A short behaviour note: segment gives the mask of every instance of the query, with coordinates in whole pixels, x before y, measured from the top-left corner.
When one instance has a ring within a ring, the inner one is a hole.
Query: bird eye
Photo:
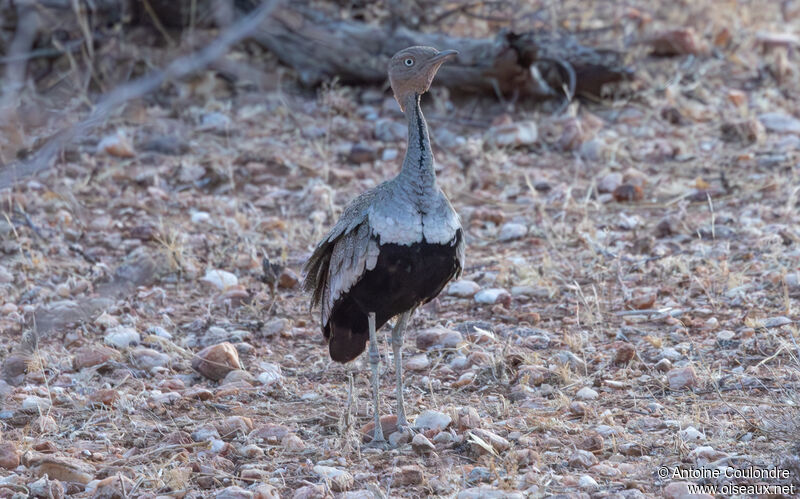
[[[404,62],[404,64],[408,67],[409,67],[413,66],[414,62],[415,61],[411,58],[406,58]]]

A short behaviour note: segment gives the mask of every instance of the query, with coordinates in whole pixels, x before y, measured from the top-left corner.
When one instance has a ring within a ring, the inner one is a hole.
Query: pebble
[[[10,470],[16,469],[20,462],[20,456],[15,444],[12,442],[2,442],[0,445],[0,467]]]
[[[189,144],[180,137],[172,136],[160,136],[156,137],[153,137],[141,144],[140,145],[141,150],[166,155],[179,156],[188,153],[190,150]]]
[[[625,342],[620,342],[616,344],[616,348],[614,358],[614,364],[621,365],[628,364],[632,360],[635,355],[635,349],[631,343]]]
[[[223,291],[238,284],[238,278],[233,273],[218,269],[209,269],[206,273],[200,280],[208,283],[220,290]]]
[[[407,134],[407,126],[398,121],[386,118],[381,118],[375,121],[374,130],[374,135],[377,140],[388,142],[398,142],[404,140]]]
[[[578,449],[574,451],[571,455],[568,460],[569,466],[576,468],[580,468],[587,469],[592,466],[598,463],[598,461],[594,454],[588,451]]]
[[[281,439],[281,446],[285,449],[291,452],[300,452],[305,451],[306,445],[301,438],[297,435],[293,433],[289,433]]]
[[[21,410],[25,412],[43,413],[47,411],[51,407],[52,403],[49,399],[32,395],[29,395],[22,400],[21,406]]]
[[[784,316],[778,316],[776,317],[772,317],[764,320],[762,324],[764,328],[773,328],[778,327],[789,324],[793,322],[792,320]]]
[[[226,115],[219,112],[209,112],[211,113],[206,113],[201,116],[199,129],[197,130],[204,131],[226,132],[231,126],[231,119]]]
[[[280,384],[282,382],[283,378],[281,367],[277,364],[267,362],[263,362],[259,364],[262,371],[256,379],[265,386],[271,386]]]
[[[406,369],[413,371],[422,371],[427,369],[430,365],[430,361],[427,355],[423,353],[409,357],[405,362]]]
[[[65,488],[63,484],[56,480],[51,480],[47,477],[43,476],[37,480],[28,484],[28,486],[30,497],[46,499],[63,499],[65,496]]]
[[[623,181],[623,177],[622,173],[618,172],[612,172],[605,175],[599,180],[597,184],[598,192],[603,193],[612,193],[621,185]]]
[[[423,330],[418,333],[415,340],[417,348],[421,350],[429,350],[436,347],[445,348],[457,348],[464,342],[463,337],[458,331],[441,327],[436,327]]]
[[[318,465],[313,467],[313,471],[327,482],[329,483],[332,490],[336,492],[344,492],[353,486],[354,482],[353,476],[347,471],[328,466]]]
[[[414,429],[432,430],[442,431],[448,427],[452,421],[452,419],[449,415],[433,410],[425,410],[422,414],[418,415],[414,421],[413,425]]]
[[[696,374],[692,366],[687,367],[673,369],[667,373],[667,379],[671,390],[681,390],[697,386],[698,380]]]
[[[218,381],[224,378],[230,371],[240,368],[240,364],[237,350],[230,342],[224,342],[207,347],[196,354],[191,363],[193,369],[194,369],[207,378]]]
[[[655,369],[661,372],[667,372],[672,368],[672,364],[670,360],[666,358],[661,358],[654,366]]]
[[[682,359],[683,355],[674,348],[670,347],[665,347],[661,349],[661,357],[669,360],[674,362]]]
[[[235,369],[226,374],[220,384],[223,385],[230,383],[239,383],[243,382],[252,385],[254,385],[256,381],[255,377],[247,371],[240,369]]]
[[[394,482],[401,486],[417,485],[423,483],[424,475],[422,468],[417,465],[407,465],[401,467],[395,471]]]
[[[29,450],[22,458],[23,463],[34,476],[38,478],[47,475],[49,478],[65,482],[75,482],[86,485],[94,478],[94,468],[90,465],[78,459],[51,454],[43,454]]]
[[[787,133],[800,135],[800,120],[784,112],[770,112],[759,115],[759,119],[764,126],[769,132],[782,133]]]
[[[120,349],[124,349],[130,347],[131,345],[138,344],[141,340],[140,335],[134,328],[123,326],[117,326],[109,330],[104,337],[104,342],[108,345]]]
[[[123,129],[118,129],[114,134],[106,136],[97,144],[97,153],[123,158],[131,158],[135,156],[132,144]]]
[[[0,266],[0,284],[5,284],[14,282],[14,275],[4,266]]]
[[[479,438],[484,442],[492,447],[496,453],[501,454],[508,450],[511,445],[508,440],[488,430],[480,428],[476,428],[469,431],[473,436]],[[472,450],[477,454],[484,454],[490,451],[483,446],[472,439]]]
[[[203,211],[192,211],[190,217],[191,222],[194,224],[201,224],[210,223],[212,219],[210,213]]]
[[[381,160],[384,161],[393,161],[398,157],[399,153],[397,149],[391,148],[387,148],[382,151]]]
[[[786,275],[784,279],[785,283],[789,289],[800,289],[800,272],[793,272],[795,273],[790,273]]]
[[[347,161],[351,163],[361,164],[362,163],[372,163],[377,157],[377,153],[375,149],[367,144],[359,143],[354,143],[351,147],[347,155]]]
[[[694,441],[701,440],[705,439],[705,435],[692,426],[690,426],[678,432],[684,441]]]
[[[217,492],[214,496],[215,499],[254,499],[254,493],[237,486],[231,486],[223,489]]]
[[[94,323],[99,326],[103,328],[104,330],[119,326],[119,321],[116,317],[104,312],[95,319]]]
[[[728,454],[716,450],[710,446],[698,446],[689,453],[688,458],[697,463],[695,464],[702,465],[707,464],[718,460],[727,456]]]
[[[587,387],[582,387],[576,394],[576,398],[580,400],[596,400],[599,396],[598,392],[597,392],[591,388]]]
[[[689,482],[670,482],[663,490],[663,497],[666,499],[712,499],[713,496],[706,494],[690,494],[689,489]]]
[[[411,442],[412,447],[414,451],[420,454],[426,454],[436,449],[434,445],[426,436],[421,433],[416,433]],[[446,434],[446,432],[440,432],[440,434]]]
[[[512,222],[506,222],[500,229],[497,238],[501,242],[507,242],[519,239],[525,236],[529,229],[523,224]]]
[[[595,489],[599,488],[598,483],[590,476],[585,474],[580,476],[578,483],[579,487],[583,489]]]
[[[535,144],[538,138],[538,129],[535,121],[521,121],[521,122],[502,124],[491,127],[486,134],[486,140],[489,144],[497,146],[512,146],[512,147]]]
[[[474,298],[475,302],[483,304],[508,303],[510,304],[511,296],[509,292],[502,288],[490,288],[488,289],[484,289],[475,294]]]
[[[469,280],[461,280],[451,283],[447,291],[448,295],[464,298],[469,298],[475,295],[480,290],[480,286],[475,281]]]
[[[487,486],[481,486],[479,487],[474,487],[461,490],[456,497],[456,499],[523,499],[523,494],[519,492],[513,492],[499,489]]]
[[[141,369],[147,370],[149,371],[153,369],[167,366],[170,362],[170,357],[166,354],[150,348],[138,347],[131,352],[131,357],[135,366]]]

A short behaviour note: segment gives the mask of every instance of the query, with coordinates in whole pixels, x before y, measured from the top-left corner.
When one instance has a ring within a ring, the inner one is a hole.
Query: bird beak
[[[444,50],[439,52],[429,60],[429,64],[437,64],[435,65],[441,64],[448,59],[457,55],[459,51],[453,50]]]

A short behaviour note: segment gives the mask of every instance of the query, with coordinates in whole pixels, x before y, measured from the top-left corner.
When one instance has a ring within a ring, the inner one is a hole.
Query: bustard
[[[378,368],[380,357],[377,347],[376,330],[392,318],[399,315],[392,332],[392,344],[396,374],[397,425],[408,426],[403,403],[402,352],[403,333],[409,318],[416,308],[437,296],[449,280],[460,274],[464,264],[465,244],[459,217],[442,191],[437,185],[431,146],[426,123],[420,108],[420,96],[428,90],[441,64],[458,53],[453,50],[439,51],[431,47],[415,46],[400,51],[392,57],[388,69],[391,88],[408,122],[408,144],[401,170],[395,177],[360,195],[346,207],[337,223],[319,243],[305,266],[305,289],[312,292],[312,306],[321,306],[321,328],[328,342],[331,359],[344,363],[361,355],[369,339],[369,360],[371,368],[375,426],[372,444],[385,443],[380,421]]]

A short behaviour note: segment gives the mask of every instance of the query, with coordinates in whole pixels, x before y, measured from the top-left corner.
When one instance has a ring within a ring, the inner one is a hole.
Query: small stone
[[[692,426],[689,426],[679,432],[681,437],[685,441],[696,441],[705,439],[705,435]]]
[[[529,229],[523,224],[511,222],[506,222],[500,229],[497,238],[501,242],[507,242],[519,239],[525,236]]]
[[[58,431],[59,427],[55,420],[52,416],[46,415],[40,415],[33,424],[33,428],[39,431],[41,434],[54,433]]]
[[[591,476],[583,474],[585,475],[581,475],[578,481],[578,486],[583,489],[593,490],[599,488],[598,484]]]
[[[513,492],[499,489],[487,486],[481,486],[461,490],[456,497],[456,499],[523,499],[523,494],[519,492]]]
[[[500,124],[493,126],[487,131],[486,140],[489,144],[502,147],[507,146],[515,147],[535,144],[538,138],[538,130],[535,121],[520,121],[522,122]]]
[[[647,288],[642,289],[637,289],[633,291],[631,297],[626,303],[630,308],[638,310],[643,310],[652,308],[657,298],[657,294],[654,290]]]
[[[252,487],[254,495],[254,499],[280,499],[280,494],[277,488],[273,485],[264,483],[260,483]]]
[[[104,337],[104,342],[108,345],[120,349],[124,349],[129,347],[132,345],[137,344],[141,341],[140,334],[133,328],[122,326],[117,326],[109,330]]]
[[[505,303],[510,304],[511,300],[511,296],[509,292],[502,288],[490,288],[482,290],[475,294],[474,299],[477,303],[486,304]]]
[[[22,457],[22,462],[36,478],[46,475],[51,479],[67,482],[75,482],[83,484],[88,484],[94,477],[94,469],[88,464],[78,459],[50,454],[43,454],[32,451],[28,451]]]
[[[222,385],[230,383],[239,383],[243,382],[252,385],[256,384],[256,380],[253,375],[246,371],[241,369],[235,369],[226,374],[226,375],[220,383]]]
[[[794,321],[784,316],[777,316],[773,317],[764,320],[762,324],[764,328],[772,328],[779,327],[790,324]]]
[[[266,424],[255,429],[248,435],[248,439],[259,441],[264,441],[267,443],[275,445],[279,443],[284,437],[291,433],[290,429],[285,426],[277,424]]]
[[[328,499],[330,495],[323,486],[319,485],[307,485],[297,489],[293,494],[292,499]]]
[[[435,327],[418,332],[416,339],[416,345],[419,350],[429,350],[437,347],[444,348],[457,348],[463,344],[464,340],[460,332],[442,327]]]
[[[387,148],[382,151],[381,158],[382,161],[393,161],[398,158],[399,153],[397,149],[391,148]]]
[[[695,372],[691,365],[687,367],[673,369],[667,373],[667,379],[671,390],[681,390],[697,386],[698,380]]]
[[[597,184],[597,188],[599,193],[612,193],[621,185],[623,181],[623,177],[622,173],[617,172],[613,172],[605,175],[599,180]]]
[[[214,497],[216,499],[254,499],[254,493],[237,486],[230,486],[217,492]]]
[[[582,387],[576,394],[576,398],[579,400],[596,400],[599,396],[598,392],[597,392],[591,388],[587,387]]]
[[[0,284],[6,284],[14,282],[14,275],[4,266],[0,266]]]
[[[374,148],[366,144],[358,143],[352,145],[348,154],[347,155],[347,162],[357,164],[374,162],[377,158],[377,153]]]
[[[247,435],[253,430],[253,421],[249,418],[241,416],[231,416],[214,424],[220,439],[227,441]]]
[[[353,486],[354,482],[353,476],[347,471],[328,466],[317,465],[313,467],[313,471],[329,483],[332,490],[338,492],[344,492]]]
[[[220,291],[224,291],[238,284],[238,278],[233,273],[218,269],[209,269],[204,276],[199,280],[209,283]]]
[[[227,132],[232,126],[231,118],[226,115],[219,112],[210,112],[202,115],[200,119],[200,123],[198,130],[202,131],[223,132]]]
[[[94,488],[94,492],[91,497],[94,499],[109,499],[124,498],[128,495],[127,492],[133,489],[134,485],[132,480],[121,474],[116,474],[116,475],[108,477],[97,482]]]
[[[189,144],[179,137],[173,136],[157,136],[149,139],[140,145],[140,149],[143,151],[147,151],[165,155],[179,156],[188,153],[190,150]]]
[[[618,449],[620,453],[626,456],[641,456],[645,455],[649,452],[648,448],[641,444],[636,442],[627,442],[619,445]]]
[[[417,453],[422,454],[426,454],[436,449],[433,443],[421,433],[417,433],[413,438],[411,442],[412,447]]]
[[[235,347],[230,342],[225,342],[214,345],[205,348],[196,354],[192,361],[192,368],[207,378],[218,381],[224,378],[230,371],[240,368],[238,353]]]
[[[579,449],[591,452],[598,452],[602,450],[604,445],[604,438],[598,432],[594,431],[590,431],[582,437],[579,441],[576,446]]]
[[[627,183],[625,183],[618,186],[612,193],[614,199],[618,202],[630,202],[641,201],[644,196],[643,190],[640,186]]]
[[[587,413],[587,407],[585,403],[581,402],[572,402],[569,407],[569,412],[575,415],[582,416]]]
[[[119,321],[116,317],[108,314],[108,313],[104,312],[95,319],[94,323],[99,326],[103,328],[104,330],[115,327],[119,325]]]
[[[259,365],[263,370],[258,376],[257,378],[260,383],[265,386],[270,386],[282,384],[283,377],[281,369],[279,365],[272,363],[264,362]]]
[[[452,419],[449,415],[433,410],[426,410],[415,418],[413,425],[414,429],[433,430],[442,431],[448,427],[452,421]]]
[[[485,443],[490,445],[496,453],[501,454],[508,450],[511,444],[508,440],[488,430],[480,428],[470,430],[471,435],[479,438]],[[483,454],[488,452],[489,450],[482,445],[473,440],[472,449],[476,454]]]
[[[787,133],[800,135],[800,120],[790,115],[783,112],[770,112],[759,115],[759,119],[764,126],[769,132],[782,133]]]
[[[422,483],[424,476],[423,470],[418,465],[405,465],[396,470],[394,477],[395,482],[400,486],[417,485]]]
[[[150,348],[142,347],[138,347],[131,352],[131,359],[136,367],[149,371],[153,369],[167,366],[170,362],[170,357],[166,354]]]
[[[616,346],[614,358],[614,364],[619,365],[625,365],[629,363],[633,358],[635,354],[635,350],[632,344],[625,342],[618,342]]]
[[[207,212],[203,211],[192,211],[190,217],[192,223],[197,225],[201,224],[210,223],[212,219],[211,215]]]
[[[284,268],[280,275],[278,279],[278,287],[281,289],[293,289],[297,287],[300,283],[300,279],[298,275],[292,270],[288,268]]]
[[[695,31],[691,28],[678,28],[660,32],[649,40],[653,50],[652,54],[662,56],[672,56],[688,54],[698,54],[707,50],[698,39]]]
[[[590,452],[580,449],[573,452],[568,461],[570,467],[577,468],[587,469],[594,465],[598,462],[597,458]]]
[[[718,460],[728,456],[727,453],[716,450],[710,446],[698,446],[689,453],[688,458],[699,465],[704,465]]]
[[[452,283],[448,288],[447,293],[450,295],[464,298],[468,298],[473,296],[480,290],[480,286],[476,282],[469,280],[460,280]]]
[[[97,404],[109,407],[113,406],[114,402],[118,399],[119,393],[117,390],[111,389],[100,389],[93,392],[89,395],[88,400],[94,404]]]
[[[20,456],[15,444],[12,442],[2,442],[0,445],[0,467],[10,470],[12,470],[18,467],[20,463]]]
[[[793,272],[795,273],[790,273],[785,276],[784,281],[787,287],[791,290],[795,290],[800,289],[800,272]]]
[[[421,353],[408,358],[405,362],[406,369],[413,371],[422,371],[427,369],[430,365],[430,361],[426,353]]]
[[[50,408],[52,404],[49,399],[31,395],[26,397],[23,400],[21,404],[21,409],[23,412],[40,413],[46,413]]]
[[[285,449],[291,452],[301,452],[306,449],[306,445],[301,438],[297,435],[293,433],[289,433],[281,439],[281,446]]]
[[[97,154],[106,154],[112,156],[123,158],[131,158],[135,156],[132,144],[123,129],[118,129],[115,134],[106,136],[98,143],[97,150]]]
[[[29,493],[31,497],[39,499],[63,499],[65,496],[65,488],[63,484],[56,480],[51,480],[46,477],[42,477],[37,480],[28,484]]]
[[[405,139],[407,134],[407,127],[398,121],[385,118],[381,118],[375,121],[374,135],[377,140],[388,142],[399,142]]]

